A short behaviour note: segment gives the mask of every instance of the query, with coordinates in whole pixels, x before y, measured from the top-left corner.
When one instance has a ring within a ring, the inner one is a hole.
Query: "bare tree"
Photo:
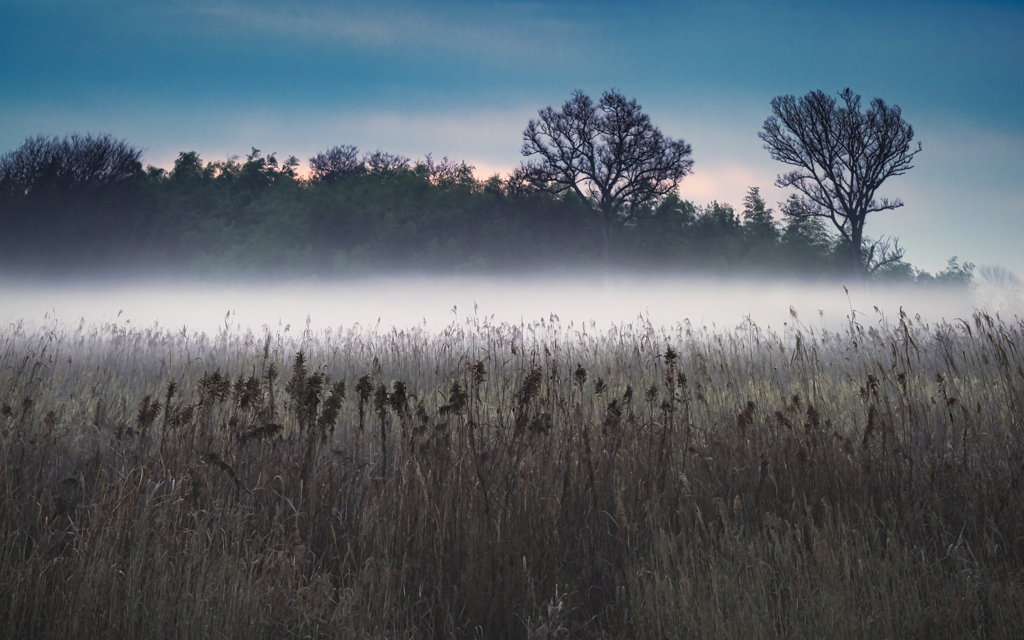
[[[465,161],[459,162],[452,161],[445,157],[439,162],[433,161],[432,154],[428,153],[422,161],[417,162],[413,172],[425,178],[434,185],[442,189],[451,189],[459,186],[472,187],[476,182],[473,174],[474,166],[465,164]]]
[[[365,161],[359,159],[357,147],[350,145],[336,146],[309,159],[311,182],[321,184],[333,183],[350,176],[357,176],[367,174],[367,169]]]
[[[382,183],[394,177],[410,170],[409,164],[411,159],[401,155],[384,152],[378,150],[364,156],[364,164],[366,165],[368,173],[378,177]]]
[[[539,161],[526,163],[513,177],[521,182],[525,177],[537,185],[554,193],[574,192],[598,217],[601,223],[605,266],[609,263],[611,230],[649,211],[652,204],[675,189],[681,180],[692,172],[691,146],[682,141],[669,138],[653,125],[636,100],[628,100],[614,89],[604,93],[597,104],[579,90],[557,111],[549,107],[538,111],[538,119],[530,121],[524,133],[523,156],[539,156]]]
[[[98,136],[74,134],[63,138],[39,136],[27,139],[22,146],[0,156],[0,194],[24,196],[43,191],[66,196],[87,189],[100,189],[127,180],[142,170],[140,159],[142,151],[123,140],[118,140],[107,134]]]
[[[870,267],[864,259],[863,234],[865,219],[869,213],[895,209],[903,205],[899,199],[875,198],[876,191],[887,178],[903,174],[912,167],[911,162],[922,146],[911,150],[914,131],[902,118],[900,108],[875,98],[866,113],[861,112],[859,97],[848,88],[838,94],[846,106],[837,106],[837,100],[820,91],[814,91],[799,99],[789,95],[772,99],[773,115],[767,119],[758,135],[773,158],[798,169],[777,177],[775,184],[780,187],[795,187],[807,202],[806,215],[829,218],[848,243],[852,267],[862,274]]]
[[[899,246],[899,238],[882,237],[878,240],[865,243],[867,253],[864,257],[864,269],[869,273],[878,273],[901,263],[902,259],[905,255],[905,250]]]

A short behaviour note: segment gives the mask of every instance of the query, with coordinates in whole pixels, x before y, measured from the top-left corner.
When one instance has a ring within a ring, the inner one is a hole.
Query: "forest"
[[[771,207],[753,185],[739,206],[722,202],[696,203],[680,198],[674,190],[653,200],[629,219],[611,228],[605,255],[602,250],[603,226],[577,192],[542,190],[522,172],[480,179],[469,164],[428,156],[417,160],[381,151],[360,154],[354,146],[336,146],[309,159],[309,175],[299,175],[299,159],[253,149],[242,158],[208,161],[194,151],[182,151],[170,169],[143,165],[141,149],[109,135],[71,135],[64,138],[39,136],[0,156],[0,265],[5,273],[116,273],[125,270],[197,275],[306,275],[328,277],[411,270],[446,273],[616,269],[738,274],[752,271],[820,278],[844,273],[849,244],[821,219],[808,216],[797,196]],[[906,281],[968,283],[974,266],[951,258],[946,270],[934,275],[917,269],[902,259],[864,266],[871,277]],[[865,237],[865,256],[871,246],[892,247]]]

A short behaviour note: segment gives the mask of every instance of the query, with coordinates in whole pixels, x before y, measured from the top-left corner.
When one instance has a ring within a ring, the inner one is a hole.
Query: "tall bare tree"
[[[790,95],[776,97],[771,102],[773,113],[765,122],[759,136],[772,158],[798,168],[791,172],[777,177],[775,184],[782,188],[795,187],[806,201],[806,215],[830,219],[848,243],[852,267],[862,273],[868,269],[863,250],[863,230],[867,215],[873,212],[896,209],[904,204],[898,199],[876,198],[876,192],[886,179],[906,173],[912,166],[911,161],[921,149],[920,143],[912,150],[913,128],[902,119],[900,107],[875,98],[866,113],[861,111],[860,98],[848,88],[838,94],[844,104],[820,91],[813,91],[798,99]]]
[[[649,206],[673,191],[684,177],[692,172],[691,146],[683,141],[669,138],[653,125],[636,100],[628,100],[614,89],[604,93],[596,104],[580,90],[557,111],[550,107],[540,110],[537,119],[531,120],[524,132],[523,156],[538,156],[537,160],[526,163],[512,178],[528,177],[533,183],[557,194],[573,191],[598,217],[601,224],[605,266],[609,264],[611,234],[614,227],[622,225],[649,210]]]

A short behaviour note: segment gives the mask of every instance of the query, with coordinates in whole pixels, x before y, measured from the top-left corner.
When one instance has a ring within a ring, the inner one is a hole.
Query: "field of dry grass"
[[[435,334],[422,331],[194,335],[113,325],[48,330],[0,328],[0,637],[359,638],[1024,638],[1024,323],[977,314],[972,318],[931,325],[904,315],[889,321],[857,315],[840,334],[818,330],[795,318],[778,333],[748,323],[725,333],[684,325],[665,330],[638,323],[604,331],[552,321],[511,327],[473,318]]]

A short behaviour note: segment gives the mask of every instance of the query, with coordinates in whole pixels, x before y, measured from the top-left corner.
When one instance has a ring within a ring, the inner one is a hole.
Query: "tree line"
[[[258,273],[340,275],[411,269],[456,272],[621,268],[715,272],[774,271],[819,276],[849,273],[851,268],[878,277],[969,282],[973,265],[952,261],[937,277],[917,270],[905,262],[897,241],[867,239],[863,232],[865,214],[901,204],[849,192],[866,184],[863,175],[844,180],[839,158],[826,158],[838,183],[814,170],[817,158],[779,151],[799,147],[800,119],[788,117],[819,97],[813,108],[836,110],[834,100],[817,92],[797,101],[777,99],[761,136],[774,157],[803,169],[777,181],[799,191],[773,209],[752,186],[738,209],[716,201],[700,205],[678,197],[677,186],[694,167],[689,144],[664,136],[635,101],[609,90],[596,102],[578,91],[559,110],[544,108],[523,132],[525,164],[507,176],[476,177],[472,165],[429,156],[416,160],[382,151],[362,153],[353,145],[334,146],[309,159],[310,175],[298,175],[299,159],[253,149],[242,159],[206,161],[196,151],[182,151],[170,169],[141,165],[142,150],[110,135],[32,138],[0,157],[0,267],[9,272],[142,269],[222,273]],[[898,150],[913,137],[895,111],[876,100],[859,131],[870,139],[880,108],[903,137],[874,143]],[[849,166],[880,182],[907,169],[914,153],[903,150],[902,160],[879,167],[849,159]],[[859,103],[846,91],[846,139],[858,125]],[[845,211],[834,202],[859,206]]]

